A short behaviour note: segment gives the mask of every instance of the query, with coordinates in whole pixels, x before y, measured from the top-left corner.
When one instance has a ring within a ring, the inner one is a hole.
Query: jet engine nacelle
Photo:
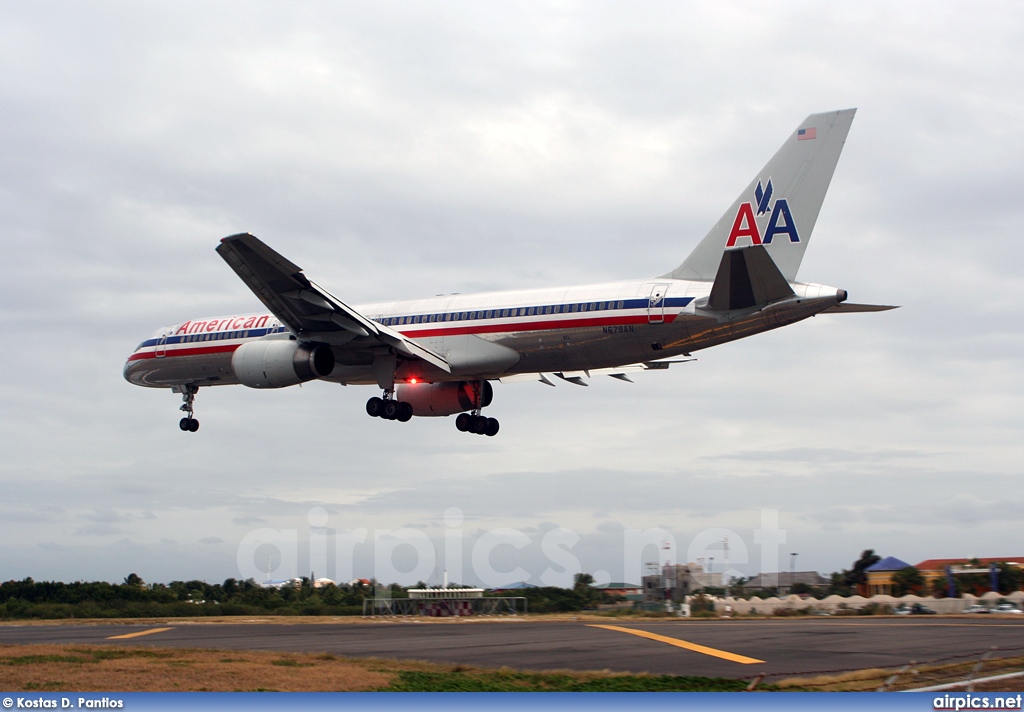
[[[292,340],[251,341],[240,346],[232,355],[232,368],[240,383],[251,388],[279,388],[294,385],[330,375],[334,368],[335,360],[333,353],[328,346],[302,343]]]
[[[483,386],[481,407],[489,406],[493,397],[493,389],[488,381],[462,381],[430,384],[398,384],[396,396],[398,400],[409,403],[413,409],[413,416],[446,416],[472,410],[475,405],[476,388]]]

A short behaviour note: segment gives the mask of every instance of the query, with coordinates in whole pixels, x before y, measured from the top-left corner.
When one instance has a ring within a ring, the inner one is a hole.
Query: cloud
[[[749,538],[762,508],[778,508],[806,566],[838,570],[869,545],[906,559],[979,554],[1010,530],[1020,468],[1024,341],[1016,312],[1024,287],[1012,258],[1020,207],[1023,88],[1017,66],[1023,19],[993,8],[938,4],[926,12],[880,4],[801,6],[558,5],[488,6],[460,2],[430,7],[312,3],[300,9],[239,4],[105,7],[12,5],[0,10],[0,96],[7,140],[0,172],[3,262],[0,266],[0,399],[4,453],[0,526],[10,576],[121,579],[134,568],[147,580],[235,577],[238,542],[259,527],[308,531],[309,510],[322,505],[337,529],[397,529],[410,523],[436,537],[444,509],[459,505],[469,528],[518,527],[535,535],[556,522],[579,533],[587,567],[618,572],[621,528],[665,526],[686,540],[706,528],[725,527]],[[274,392],[209,388],[198,395],[201,432],[184,436],[176,428],[178,395],[126,385],[119,370],[132,347],[162,323],[259,308],[258,302],[212,250],[221,236],[250,229],[351,304],[456,291],[597,282],[659,274],[679,263],[799,120],[811,112],[850,106],[860,107],[800,275],[848,289],[853,301],[902,304],[887,314],[826,316],[698,354],[700,361],[640,376],[634,386],[598,377],[589,387],[498,384],[492,412],[503,421],[498,438],[466,438],[445,418],[386,424],[361,414],[372,389],[316,384]]]

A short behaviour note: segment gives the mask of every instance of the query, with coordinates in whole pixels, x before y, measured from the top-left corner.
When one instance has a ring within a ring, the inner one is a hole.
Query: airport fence
[[[527,599],[523,597],[491,597],[469,598],[395,598],[383,597],[363,600],[363,617],[380,616],[384,617],[403,616],[451,617],[480,616],[513,615],[527,614]]]

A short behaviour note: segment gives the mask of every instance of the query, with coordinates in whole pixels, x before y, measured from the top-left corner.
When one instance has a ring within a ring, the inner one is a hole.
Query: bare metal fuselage
[[[814,284],[793,284],[796,299],[761,309],[726,314],[706,312],[701,307],[711,289],[708,282],[656,279],[572,287],[459,295],[361,305],[356,308],[365,315],[440,353],[451,338],[470,334],[518,353],[518,361],[511,366],[483,371],[444,371],[420,360],[399,361],[395,382],[439,382],[472,379],[493,379],[527,373],[589,371],[679,356],[797,322],[838,304],[846,296],[842,290]],[[248,315],[198,319],[164,327],[137,347],[125,365],[124,377],[136,385],[171,388],[185,383],[197,385],[231,385],[239,382],[232,368],[232,354],[241,345],[252,340],[296,338],[272,314]],[[376,384],[371,361],[353,362],[338,348],[339,358],[332,373],[321,380],[352,384]]]

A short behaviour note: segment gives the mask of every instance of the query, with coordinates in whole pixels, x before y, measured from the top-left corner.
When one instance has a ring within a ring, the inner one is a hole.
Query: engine
[[[251,388],[279,388],[294,385],[330,375],[335,365],[334,354],[328,346],[307,344],[292,340],[251,341],[240,346],[232,355],[232,368],[240,383]]]
[[[398,384],[396,398],[412,405],[414,416],[445,416],[472,410],[475,404],[476,388],[483,386],[481,407],[485,407],[491,403],[493,396],[492,386],[486,381],[464,381],[430,384]]]

